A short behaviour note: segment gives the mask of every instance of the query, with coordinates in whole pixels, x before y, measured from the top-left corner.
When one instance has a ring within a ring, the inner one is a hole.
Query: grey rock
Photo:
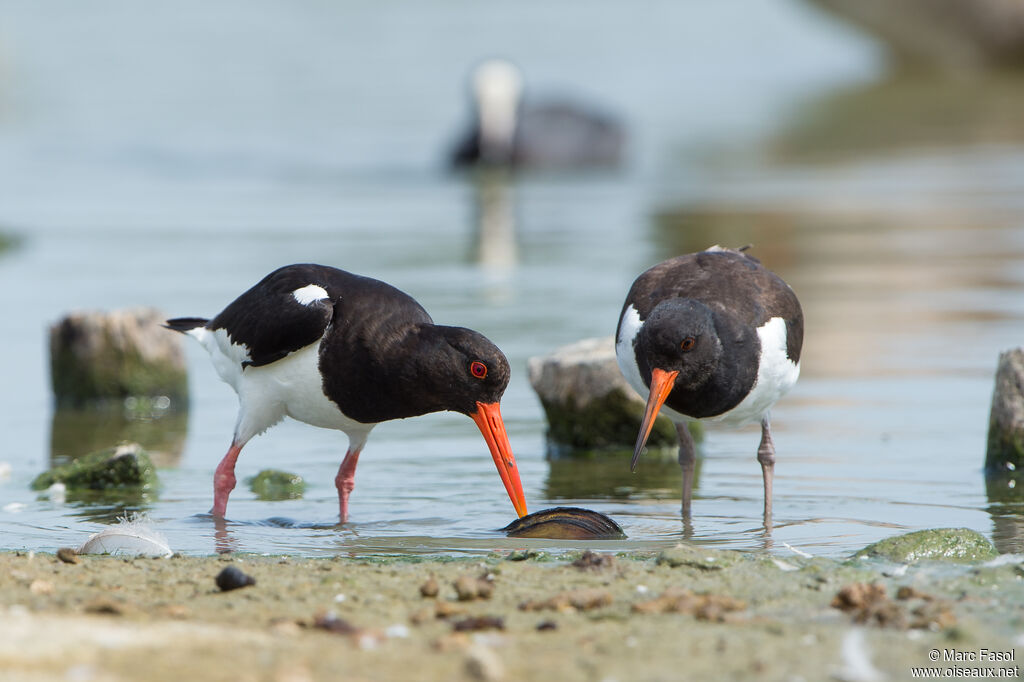
[[[156,409],[172,406],[187,407],[188,395],[187,377],[180,335],[172,334],[162,327],[165,315],[148,307],[107,312],[76,312],[68,315],[50,328],[51,378],[57,406],[63,408],[91,408],[142,402]]]
[[[996,375],[990,415],[985,467],[988,474],[997,474],[1020,470],[1024,459],[1024,347],[1000,353]]]
[[[634,446],[642,418],[645,402],[632,388],[621,374],[616,360],[613,336],[583,340],[560,348],[545,356],[530,358],[528,362],[529,379],[541,402],[547,416],[549,454],[562,454],[566,452],[618,449],[630,449]],[[666,417],[658,417],[648,441],[648,448],[673,447],[678,444],[674,426]]]

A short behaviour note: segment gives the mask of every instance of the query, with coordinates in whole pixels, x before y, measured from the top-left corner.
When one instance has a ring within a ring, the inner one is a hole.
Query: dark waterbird
[[[238,394],[240,407],[231,445],[215,473],[212,515],[223,519],[229,495],[236,483],[234,471],[237,458],[246,442],[288,416],[311,425],[341,430],[349,436],[349,447],[335,480],[342,523],[348,519],[348,501],[359,456],[371,430],[380,422],[440,411],[456,411],[470,416],[483,434],[508,495],[519,517],[527,513],[521,482],[498,405],[511,376],[506,356],[483,335],[465,328],[435,325],[426,311],[410,296],[383,282],[322,265],[302,264],[283,267],[269,274],[211,320],[200,318],[169,319],[166,326],[198,339],[211,356],[216,371]]]
[[[626,134],[620,122],[610,115],[580,103],[566,99],[536,101],[523,97],[523,79],[518,69],[506,60],[494,59],[482,63],[473,72],[471,82],[474,118],[471,126],[452,152],[451,161],[454,166],[480,165],[560,169],[565,168],[608,167],[621,164]]]
[[[622,307],[616,335],[616,354],[621,371],[636,390],[648,398],[631,465],[635,468],[655,418],[661,411],[674,421],[680,441],[679,460],[683,475],[682,515],[689,519],[695,460],[694,445],[686,423],[698,420],[717,421],[734,426],[760,420],[762,434],[757,456],[763,471],[765,526],[770,528],[775,451],[769,421],[769,409],[797,382],[803,335],[803,315],[795,293],[782,279],[762,266],[759,261],[742,251],[714,246],[702,252],[675,257],[650,268],[635,280]]]

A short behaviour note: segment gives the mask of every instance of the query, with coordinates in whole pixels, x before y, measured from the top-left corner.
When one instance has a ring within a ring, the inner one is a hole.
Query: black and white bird
[[[797,382],[803,333],[803,312],[794,291],[780,278],[744,252],[715,246],[702,252],[679,256],[652,267],[635,279],[622,308],[616,333],[616,354],[621,371],[632,386],[648,398],[631,465],[634,470],[659,410],[675,423],[680,442],[678,459],[683,473],[682,512],[686,519],[690,514],[695,458],[694,444],[686,423],[695,420],[719,421],[730,426],[760,421],[762,434],[757,456],[763,471],[765,525],[769,527],[772,511],[772,490],[775,455],[768,410]]]
[[[372,428],[380,422],[440,411],[460,412],[471,417],[482,432],[506,490],[519,517],[527,513],[521,482],[498,406],[511,375],[505,355],[483,335],[466,328],[435,325],[427,312],[412,297],[383,282],[324,265],[296,264],[277,269],[240,296],[213,319],[181,318],[168,320],[166,326],[196,338],[209,353],[219,376],[237,392],[240,406],[231,446],[215,471],[212,515],[223,519],[229,495],[235,484],[234,466],[241,450],[249,440],[288,416],[315,426],[341,430],[349,436],[349,447],[336,478],[341,523],[348,520],[348,503],[359,455]]]
[[[483,165],[504,167],[557,169],[616,166],[623,161],[625,134],[622,124],[610,114],[565,98],[535,101],[523,97],[523,77],[516,66],[506,60],[492,59],[479,64],[474,70],[471,79],[471,91],[474,117],[471,127],[457,143],[451,155],[451,163],[455,166]]]

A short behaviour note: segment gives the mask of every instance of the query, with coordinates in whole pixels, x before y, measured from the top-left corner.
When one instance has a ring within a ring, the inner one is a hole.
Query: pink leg
[[[244,444],[238,444],[233,441],[228,451],[216,469],[214,480],[214,503],[210,512],[214,517],[223,518],[225,514],[228,497],[236,484],[234,472],[236,461]]]
[[[339,498],[340,518],[341,523],[347,522],[348,518],[348,499],[350,494],[354,488],[354,478],[359,456],[362,448],[362,444],[354,448],[350,447],[340,467],[335,480]]]

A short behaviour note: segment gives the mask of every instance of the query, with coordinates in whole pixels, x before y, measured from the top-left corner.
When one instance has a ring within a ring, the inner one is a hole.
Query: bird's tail
[[[169,329],[183,333],[187,333],[192,330],[200,327],[204,327],[209,321],[208,319],[191,317],[168,319],[164,326]]]

